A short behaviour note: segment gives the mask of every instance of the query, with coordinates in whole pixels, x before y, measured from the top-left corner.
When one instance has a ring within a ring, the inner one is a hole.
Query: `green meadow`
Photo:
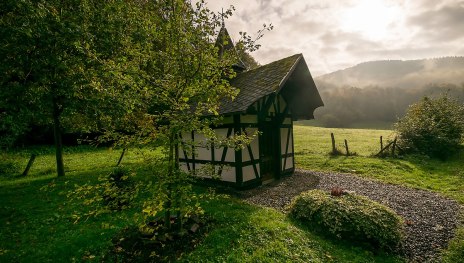
[[[67,196],[78,185],[98,183],[98,177],[109,173],[118,161],[121,150],[81,146],[65,148],[65,166],[67,173],[64,178],[56,178],[54,170],[54,152],[52,147],[32,147],[1,153],[1,157],[15,163],[17,171],[0,176],[0,262],[100,262],[109,261],[107,256],[113,248],[112,239],[126,228],[137,224],[144,199],[151,194],[149,189],[145,190],[130,209],[103,215],[76,220],[75,215],[84,213],[90,208]],[[318,235],[275,209],[253,206],[231,196],[220,195],[216,198],[203,200],[201,204],[210,220],[209,230],[195,248],[179,255],[179,262],[405,262],[404,258],[393,254],[377,253],[358,245]],[[445,162],[418,156],[395,158],[378,158],[373,156],[380,148],[379,137],[383,136],[385,141],[395,136],[391,130],[331,129],[297,125],[294,130],[296,161],[297,168],[326,172],[341,172],[355,174],[362,177],[434,191],[464,204],[464,150]],[[136,172],[134,180],[146,184],[156,180],[148,168],[149,159],[160,154],[158,150],[138,149],[129,149],[124,158],[123,165]],[[350,151],[357,154],[352,156],[331,156],[330,132],[334,133],[338,148],[344,153],[344,139],[348,141]],[[463,249],[464,232],[461,228],[446,253],[450,259]],[[39,154],[29,174],[26,178],[15,177],[24,169],[31,152]],[[207,192],[209,188],[202,186],[194,186],[197,193]]]

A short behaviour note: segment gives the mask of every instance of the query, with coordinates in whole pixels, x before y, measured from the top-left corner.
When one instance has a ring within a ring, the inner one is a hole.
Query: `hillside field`
[[[27,178],[16,178],[13,173],[0,176],[0,262],[94,262],[109,261],[108,254],[112,247],[111,239],[125,228],[137,224],[137,218],[143,204],[143,198],[138,198],[131,209],[77,221],[74,215],[84,213],[90,208],[66,197],[78,185],[98,183],[98,177],[109,173],[119,158],[120,150],[81,146],[66,148],[64,157],[67,174],[64,178],[54,178],[54,153],[52,147],[35,147],[0,154],[3,158],[17,162],[17,173],[24,168],[31,150],[39,154]],[[215,199],[202,201],[202,205],[212,221],[212,228],[193,251],[186,251],[178,260],[185,262],[355,262],[404,262],[401,257],[371,251],[357,245],[319,236],[291,220],[284,214],[275,210],[249,205],[235,198],[221,195]],[[385,140],[394,136],[391,130],[331,129],[297,125],[294,130],[296,162],[298,168],[320,171],[330,171],[351,173],[364,177],[434,191],[464,203],[464,151],[445,162],[417,156],[397,159],[389,158],[375,158],[370,156],[379,150],[379,136],[384,136]],[[147,160],[160,154],[157,150],[129,149],[122,164],[136,172],[135,180],[144,183],[155,180],[148,169]],[[357,155],[348,157],[328,155],[331,149],[330,132],[335,134],[338,148],[343,151],[342,142],[347,139],[350,147]],[[462,247],[463,230],[455,239],[456,245],[447,252],[457,254]],[[194,190],[199,193],[207,192],[207,188],[198,186]]]
[[[294,131],[295,142],[296,166],[299,168],[318,171],[332,171],[356,174],[360,176],[371,178],[394,184],[401,184],[417,188],[435,191],[464,203],[464,150],[448,160],[444,161],[432,159],[422,156],[413,156],[394,158],[377,158],[372,156],[380,151],[380,136],[383,136],[384,144],[396,136],[392,130],[383,130],[323,128],[307,126],[295,126]],[[332,156],[328,153],[332,150],[330,133],[334,133],[337,148],[344,152],[344,140],[348,140],[349,151],[358,154],[354,156]]]

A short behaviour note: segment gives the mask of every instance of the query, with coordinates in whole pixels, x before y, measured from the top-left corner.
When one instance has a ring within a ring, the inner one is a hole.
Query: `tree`
[[[237,47],[236,46],[239,59],[245,64],[248,70],[251,70],[256,68],[260,66],[260,65],[255,59],[253,56],[251,56],[249,52],[247,52],[239,47]]]
[[[0,26],[0,71],[5,72],[0,83],[2,89],[0,114],[9,117],[2,119],[2,127],[7,127],[7,132],[25,130],[33,120],[54,127],[58,176],[64,175],[61,140],[63,124],[69,128],[105,132],[100,140],[115,140],[125,146],[135,144],[142,145],[163,146],[165,155],[165,168],[156,167],[152,173],[161,174],[158,191],[168,227],[171,213],[188,213],[190,207],[185,206],[186,188],[185,175],[180,171],[177,156],[183,133],[197,131],[204,133],[213,141],[218,142],[209,126],[218,120],[218,111],[221,100],[233,98],[239,92],[227,83],[235,74],[231,66],[238,60],[237,52],[229,50],[219,57],[214,41],[223,20],[232,14],[232,8],[220,15],[212,12],[207,8],[204,1],[198,1],[194,6],[187,0],[133,1],[99,1],[95,0],[49,1],[12,1],[2,2]],[[266,25],[254,40],[243,32],[239,44],[245,52],[255,50],[260,46],[254,43],[267,30]],[[238,136],[234,143],[239,147],[248,141],[246,136]],[[161,212],[157,208],[152,214]]]
[[[111,111],[105,107],[111,99],[125,93],[106,92],[105,82],[114,82],[109,65],[123,61],[129,50],[128,35],[133,33],[131,24],[137,17],[132,11],[131,6],[117,1],[76,0],[70,1],[53,0],[49,1],[9,1],[2,1],[0,8],[2,14],[0,20],[0,71],[2,75],[0,82],[0,134],[5,135],[2,143],[11,145],[17,136],[27,131],[31,124],[48,125],[53,127],[56,152],[57,175],[63,177],[65,173],[63,159],[62,140],[63,122],[68,129],[88,130],[95,130],[106,116],[114,114],[119,111]]]
[[[132,71],[117,71],[122,80],[127,76],[136,80],[130,89],[134,89],[135,93],[141,92],[146,95],[138,96],[141,101],[136,101],[140,114],[145,120],[141,121],[136,118],[131,118],[135,133],[119,133],[116,127],[107,132],[103,139],[116,138],[123,144],[149,144],[163,147],[165,157],[163,169],[157,166],[153,173],[159,175],[157,196],[150,206],[144,210],[153,217],[164,211],[166,227],[170,228],[172,214],[188,214],[194,207],[186,206],[190,193],[186,175],[179,170],[178,155],[180,144],[187,143],[182,140],[182,135],[194,131],[203,133],[212,141],[219,142],[210,126],[219,119],[219,105],[223,99],[232,99],[239,91],[230,86],[228,80],[236,75],[231,66],[238,60],[236,50],[227,50],[219,56],[215,40],[223,20],[232,14],[232,9],[228,9],[222,15],[211,12],[206,6],[204,0],[191,5],[189,1],[179,0],[170,1],[169,0],[142,3],[141,14],[147,21],[143,28],[143,41],[136,44],[139,56],[127,60],[125,64],[130,64]],[[255,40],[245,34],[239,42],[245,51],[259,48],[255,41],[262,36],[264,30],[260,30]],[[250,140],[245,136],[236,136],[234,143],[239,147]]]
[[[428,155],[432,157],[445,158],[453,154],[463,141],[464,137],[464,105],[446,95],[443,95],[436,99],[425,97],[420,101],[410,106],[405,116],[395,124],[395,128],[398,133],[400,146],[412,152],[418,152]]]

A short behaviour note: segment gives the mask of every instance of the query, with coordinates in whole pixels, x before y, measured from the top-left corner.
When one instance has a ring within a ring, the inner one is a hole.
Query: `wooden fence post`
[[[346,139],[344,140],[345,144],[346,152],[346,156],[350,156],[349,155],[348,143]]]
[[[397,141],[397,137],[396,136],[393,142],[391,154],[394,156],[395,152],[396,145]]]
[[[379,156],[383,152],[389,148],[393,143],[393,141],[389,143],[385,146],[385,147],[380,150],[375,156]]]
[[[332,148],[332,153],[335,154],[336,154],[337,150],[336,152],[335,140],[334,135],[335,134],[331,133]]]
[[[383,148],[383,136],[380,136],[380,150],[384,149]]]

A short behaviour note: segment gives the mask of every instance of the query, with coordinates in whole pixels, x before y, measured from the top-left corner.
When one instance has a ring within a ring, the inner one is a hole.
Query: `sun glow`
[[[390,34],[391,27],[394,22],[401,18],[401,12],[399,8],[394,6],[390,6],[385,3],[385,1],[379,0],[362,0],[352,7],[343,11],[340,18],[341,28],[347,32],[356,32],[372,40],[377,40],[385,38]]]

